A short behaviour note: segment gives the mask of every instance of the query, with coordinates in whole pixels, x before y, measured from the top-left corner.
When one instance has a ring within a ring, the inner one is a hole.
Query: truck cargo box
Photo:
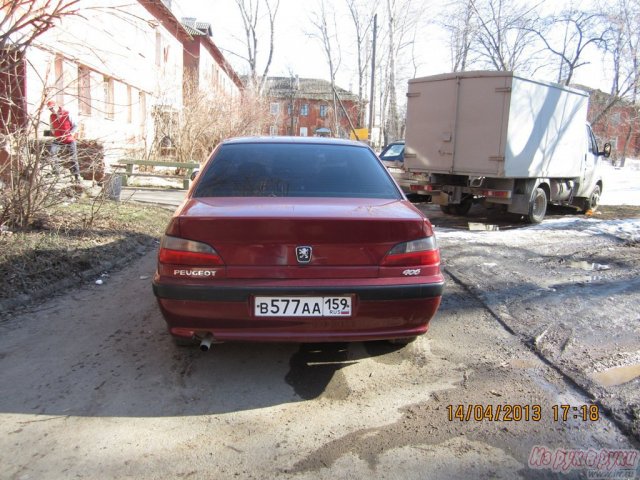
[[[584,92],[554,84],[521,78],[510,72],[458,72],[409,80],[406,131],[405,169],[412,172],[448,173],[463,175],[514,178],[530,178],[534,177],[563,178],[579,177],[582,171],[587,139],[585,126],[587,117],[588,95]]]

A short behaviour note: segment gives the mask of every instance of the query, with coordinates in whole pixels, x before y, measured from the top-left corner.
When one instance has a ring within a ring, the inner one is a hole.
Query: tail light
[[[223,260],[213,248],[207,244],[191,240],[165,235],[162,239],[159,254],[159,264],[207,266],[224,265]]]
[[[416,240],[395,245],[387,254],[382,261],[381,266],[408,266],[431,265],[438,265],[440,262],[440,256],[436,241],[435,236],[430,236]]]

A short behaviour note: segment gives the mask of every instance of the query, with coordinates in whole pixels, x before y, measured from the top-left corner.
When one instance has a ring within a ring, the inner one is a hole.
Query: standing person
[[[79,182],[79,166],[77,156],[77,146],[74,134],[78,127],[67,110],[63,110],[62,106],[57,106],[55,101],[51,100],[46,103],[51,113],[50,118],[50,122],[52,134],[55,138],[51,145],[50,152],[55,162],[55,168],[58,169],[58,155],[60,152],[62,157],[66,157],[70,156],[72,164],[71,170],[76,181]]]

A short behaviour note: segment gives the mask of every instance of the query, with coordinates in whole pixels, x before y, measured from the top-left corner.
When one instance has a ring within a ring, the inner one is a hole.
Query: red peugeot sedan
[[[387,340],[408,342],[426,331],[440,303],[444,282],[440,267],[440,257],[431,223],[406,198],[371,148],[358,142],[326,138],[276,137],[268,138],[238,138],[225,141],[216,148],[171,221],[161,242],[153,289],[171,335],[179,342],[198,340],[205,351],[212,342],[237,341],[317,342]]]

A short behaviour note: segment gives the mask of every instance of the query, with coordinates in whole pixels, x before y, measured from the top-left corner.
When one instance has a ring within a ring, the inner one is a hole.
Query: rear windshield
[[[381,153],[380,157],[382,160],[395,159],[399,159],[403,158],[404,144],[394,144],[389,146]]]
[[[401,195],[386,170],[369,149],[355,146],[311,144],[267,144],[250,143],[222,145],[217,151],[215,156],[202,173],[193,197],[267,197],[271,196],[306,197],[347,197],[400,199]]]

